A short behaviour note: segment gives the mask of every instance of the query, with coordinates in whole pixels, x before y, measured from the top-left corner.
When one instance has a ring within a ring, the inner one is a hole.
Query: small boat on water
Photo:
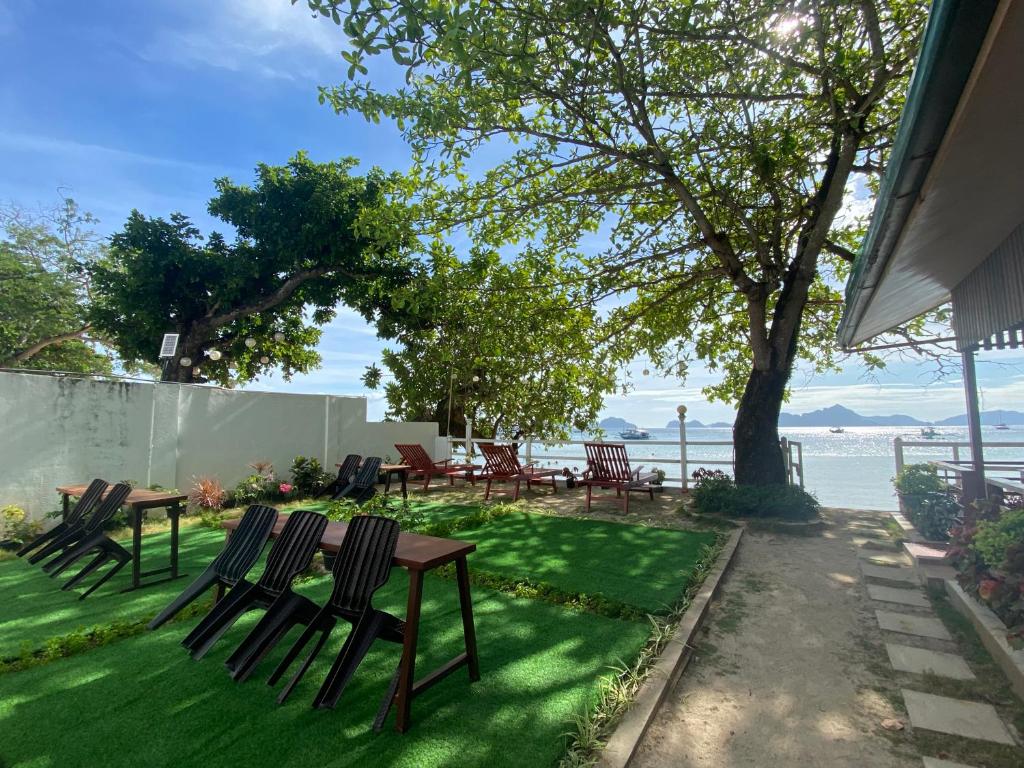
[[[938,432],[933,428],[931,427],[921,428],[920,433],[921,437],[927,439],[933,439],[939,436],[939,432]]]
[[[1011,430],[1009,426],[1003,423],[1002,423],[995,425],[995,429],[998,430],[1002,431],[1006,431]]]
[[[636,428],[630,428],[619,433],[620,438],[626,440],[646,440],[650,439],[650,434],[648,431]]]
[[[832,427],[834,428],[829,428],[829,432],[835,434],[841,434],[845,432],[844,428],[840,427]]]

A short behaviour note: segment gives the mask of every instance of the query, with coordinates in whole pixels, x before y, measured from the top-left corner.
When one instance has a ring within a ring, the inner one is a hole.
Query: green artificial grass
[[[717,538],[715,533],[663,529],[575,518],[566,518],[516,512],[475,528],[458,531],[451,536],[476,543],[477,551],[469,556],[470,571],[542,582],[565,592],[602,596],[610,600],[634,606],[647,613],[666,614],[680,598],[704,546],[713,544]]]
[[[401,653],[397,645],[377,642],[334,710],[313,710],[309,704],[345,635],[341,628],[284,706],[274,704],[280,686],[271,690],[264,681],[297,632],[290,633],[244,685],[232,682],[221,664],[256,617],[239,622],[201,662],[192,661],[178,643],[193,622],[184,622],[44,666],[0,677],[0,764],[8,768],[19,766],[172,766],[178,768],[238,765],[267,766],[414,766],[418,767],[551,765],[562,755],[572,716],[595,702],[602,677],[617,660],[635,657],[650,632],[644,623],[617,621],[477,589],[473,598],[483,679],[472,685],[462,669],[414,700],[412,729],[402,736],[393,730],[394,711],[381,734],[373,733],[371,723]],[[455,584],[432,577],[426,581],[417,672],[419,677],[463,648]],[[397,574],[375,600],[381,608],[401,613],[407,582]],[[314,597],[327,594],[329,579],[319,579],[300,588]]]
[[[201,572],[223,547],[224,532],[196,526],[182,527],[179,549],[179,568],[185,577],[124,593],[119,592],[130,583],[130,564],[85,600],[78,600],[80,591],[61,591],[60,586],[89,561],[85,560],[53,579],[41,571],[41,565],[30,565],[22,558],[0,562],[0,660],[39,649],[51,638],[115,621],[147,620],[155,615]],[[163,532],[144,536],[142,551],[142,571],[150,570],[168,565],[170,533]]]

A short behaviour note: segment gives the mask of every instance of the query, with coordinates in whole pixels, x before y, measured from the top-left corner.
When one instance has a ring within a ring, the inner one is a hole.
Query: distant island
[[[812,427],[857,427],[904,426],[915,427],[938,426],[966,426],[967,416],[963,414],[932,422],[924,421],[905,414],[898,414],[878,416],[864,416],[839,404],[802,414],[781,413],[778,425],[783,428]],[[1024,425],[1024,412],[1009,410],[991,410],[980,413],[982,425],[992,426],[1000,424],[1015,425]],[[635,424],[618,417],[608,417],[599,422],[602,428],[610,431],[637,428]],[[725,422],[702,423],[698,420],[686,420],[686,429],[713,428],[731,428],[733,424]],[[679,429],[679,419],[672,419],[665,425],[664,429]]]

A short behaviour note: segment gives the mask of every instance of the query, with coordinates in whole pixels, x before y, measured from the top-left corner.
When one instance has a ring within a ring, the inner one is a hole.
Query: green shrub
[[[334,480],[333,476],[325,471],[318,460],[313,457],[307,458],[303,456],[297,456],[292,463],[291,470],[292,483],[296,496],[303,497],[315,496],[328,484]]]
[[[361,505],[350,499],[344,498],[330,502],[324,514],[331,520],[347,521],[360,514],[377,515],[391,518],[397,520],[404,531],[419,531],[426,525],[426,517],[420,507],[410,505],[407,500],[398,501],[393,497],[388,497],[381,494],[377,494],[369,500]]]
[[[4,539],[19,543],[23,543],[35,537],[42,531],[41,523],[27,519],[26,511],[15,505],[8,505],[0,508],[0,539]]]
[[[911,522],[922,536],[931,541],[947,541],[950,537],[950,530],[956,521],[960,513],[960,506],[954,498],[945,493],[928,493],[920,500],[915,511],[910,512]]]
[[[269,478],[264,475],[256,473],[248,476],[237,484],[232,494],[233,502],[239,506],[245,506],[274,497],[277,493],[277,485],[273,478]]]
[[[931,494],[942,493],[946,490],[946,486],[938,475],[935,467],[928,464],[907,464],[892,481],[908,512],[912,514],[920,510],[924,503],[929,499]]]
[[[1014,509],[1003,513],[997,520],[984,520],[978,523],[973,539],[972,546],[989,568],[996,569],[1003,566],[1007,558],[1007,552],[1012,546],[1020,547],[1024,546],[1024,509]]]
[[[718,472],[717,476],[711,473],[699,479],[692,492],[695,507],[700,513],[746,518],[773,518],[786,520],[805,521],[817,518],[820,513],[820,506],[814,496],[797,486],[789,485],[755,486],[737,486],[725,473]]]

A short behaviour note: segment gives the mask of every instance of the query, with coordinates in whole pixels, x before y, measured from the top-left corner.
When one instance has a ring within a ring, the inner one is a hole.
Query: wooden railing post
[[[787,483],[791,485],[792,483],[792,462],[789,447],[788,439],[784,436],[780,438],[780,448],[782,452],[785,470],[787,477]]]
[[[471,462],[473,454],[473,440],[472,436],[473,432],[473,420],[468,418],[466,420],[465,445],[465,454],[467,462]]]
[[[679,424],[680,464],[681,484],[681,493],[686,493],[688,490],[688,464],[687,453],[686,430],[685,422],[687,410],[686,406],[681,404],[677,408],[677,412]]]
[[[900,436],[896,436],[893,441],[895,457],[895,463],[897,476],[902,470],[904,465],[903,444],[903,438]]]

